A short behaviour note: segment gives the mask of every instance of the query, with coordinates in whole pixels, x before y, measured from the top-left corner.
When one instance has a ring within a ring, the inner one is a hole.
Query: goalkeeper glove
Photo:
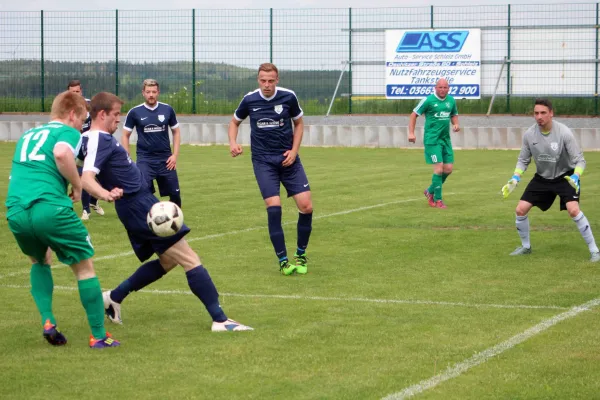
[[[507,184],[502,187],[501,192],[504,198],[506,199],[510,194],[515,189],[518,184],[520,180],[519,176],[515,174],[512,177],[508,182]]]
[[[576,193],[579,193],[580,187],[579,176],[575,174],[574,174],[569,177],[570,176],[565,176],[565,178],[570,185],[576,190]]]

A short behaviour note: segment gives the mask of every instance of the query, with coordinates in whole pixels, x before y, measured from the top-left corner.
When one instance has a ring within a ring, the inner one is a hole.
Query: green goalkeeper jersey
[[[437,145],[439,140],[450,140],[450,120],[452,116],[458,115],[455,99],[448,94],[444,99],[440,99],[436,94],[432,94],[421,100],[417,106],[412,110],[418,115],[425,115],[426,118],[424,130],[424,145]]]
[[[36,201],[42,201],[59,206],[64,206],[72,208],[72,201],[67,194],[68,183],[58,170],[53,152],[55,146],[59,143],[65,144],[71,148],[74,158],[79,150],[81,135],[77,130],[61,123],[54,121],[29,130],[18,141],[13,159],[6,203],[8,210],[7,216],[22,209],[26,209],[32,206]]]

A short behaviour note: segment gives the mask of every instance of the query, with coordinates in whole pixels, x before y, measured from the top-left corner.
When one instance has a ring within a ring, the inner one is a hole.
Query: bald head
[[[449,89],[449,85],[447,80],[443,78],[440,78],[436,83],[435,89],[437,97],[441,98],[439,99],[443,99],[447,96]]]

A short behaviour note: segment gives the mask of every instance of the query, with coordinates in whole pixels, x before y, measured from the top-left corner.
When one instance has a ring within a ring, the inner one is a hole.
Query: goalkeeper
[[[552,103],[547,99],[535,99],[534,116],[536,124],[529,128],[523,136],[522,146],[513,176],[502,189],[502,193],[505,199],[514,190],[531,161],[532,155],[535,161],[537,171],[527,186],[516,208],[516,227],[522,243],[511,255],[525,255],[531,253],[530,232],[528,213],[534,205],[544,211],[551,207],[556,197],[560,196],[560,210],[567,210],[569,215],[576,224],[591,253],[590,262],[600,262],[600,253],[593,236],[589,222],[579,207],[580,191],[580,179],[586,164],[582,151],[577,143],[571,130],[564,124],[554,121]]]

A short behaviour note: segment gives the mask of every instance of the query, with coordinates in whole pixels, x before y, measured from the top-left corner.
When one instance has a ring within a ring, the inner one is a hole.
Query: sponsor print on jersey
[[[536,157],[535,158],[536,162],[545,162],[556,163],[557,161],[556,157],[553,156],[548,154],[540,154]]]
[[[166,130],[166,126],[165,125],[161,126],[158,126],[154,124],[150,124],[145,126],[144,127],[144,133],[156,133],[163,132]],[[164,120],[164,116],[158,116],[160,117],[158,118],[163,117]]]
[[[435,113],[434,116],[439,119],[449,119],[451,115],[451,113],[446,111],[442,111]],[[448,106],[450,105],[448,104],[447,104]]]
[[[281,119],[279,121],[268,118],[263,118],[257,121],[257,127],[261,129],[268,128],[281,127],[284,125],[284,121],[285,120]]]

